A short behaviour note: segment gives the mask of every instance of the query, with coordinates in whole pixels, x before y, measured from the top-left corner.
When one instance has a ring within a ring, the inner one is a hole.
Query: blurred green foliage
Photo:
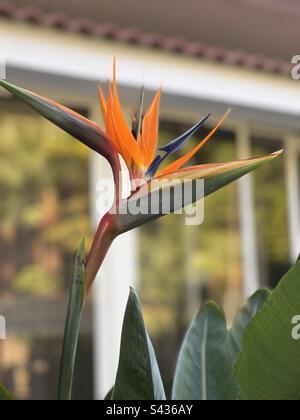
[[[277,159],[270,165],[265,166],[253,174],[254,184],[254,195],[256,210],[256,228],[258,239],[258,254],[260,274],[265,286],[271,287],[275,287],[280,279],[289,268],[289,257],[290,253],[289,249],[288,224],[287,205],[286,188],[284,172],[284,159]],[[280,148],[280,144],[275,144],[259,138],[253,138],[253,150],[256,155],[262,155],[274,151],[275,147]]]
[[[30,294],[39,297],[54,295],[58,292],[62,281],[58,276],[50,275],[45,271],[38,265],[27,265],[22,269],[18,272],[16,278],[14,282],[14,291],[24,294]]]
[[[88,150],[83,146],[46,121],[29,113],[6,113],[2,110],[0,117],[0,195],[1,199],[0,214],[0,238],[2,248],[9,250],[0,256],[1,266],[5,268],[0,275],[5,277],[0,284],[7,289],[15,282],[13,287],[16,291],[38,295],[47,293],[51,294],[58,289],[58,281],[62,289],[72,267],[74,253],[83,234],[87,236],[87,242],[91,242],[89,214],[88,173]]]

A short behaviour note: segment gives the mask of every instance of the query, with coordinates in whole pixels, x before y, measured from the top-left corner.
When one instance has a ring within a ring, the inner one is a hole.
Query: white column
[[[245,176],[238,181],[239,196],[240,218],[243,268],[243,292],[245,297],[248,297],[254,293],[260,286],[259,277],[256,233],[255,216],[252,176],[250,174]],[[250,137],[247,125],[242,123],[237,126],[236,134],[237,136],[237,152],[238,158],[246,158],[250,157],[251,151]]]
[[[294,263],[298,258],[300,251],[300,210],[299,183],[298,160],[300,156],[297,145],[299,141],[293,134],[286,136],[285,143],[285,165],[286,183],[288,202],[288,215],[289,229],[290,251],[291,262]]]
[[[94,369],[95,399],[103,398],[113,385],[117,369],[119,353],[122,324],[129,291],[129,286],[137,286],[137,269],[138,265],[137,256],[137,245],[136,232],[132,231],[121,236],[115,240],[98,274],[93,287],[93,314],[94,336]],[[103,158],[92,152],[90,163],[90,180],[91,214],[93,229],[97,228],[100,217],[96,209],[97,192],[96,189],[97,182],[104,177],[112,177],[110,166]]]

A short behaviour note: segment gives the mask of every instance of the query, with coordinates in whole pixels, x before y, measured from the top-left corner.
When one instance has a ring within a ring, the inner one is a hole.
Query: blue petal
[[[158,149],[158,150],[163,151],[169,154],[173,153],[181,149],[186,143],[198,130],[207,120],[210,116],[212,114],[209,114],[206,116],[191,128],[177,138],[173,140],[164,146]]]
[[[153,178],[163,161],[165,160],[168,155],[164,155],[166,156],[157,156],[152,163],[148,169],[146,173],[146,176],[150,178]]]
[[[174,153],[182,148],[187,142],[198,130],[207,120],[211,114],[209,114],[206,116],[191,128],[184,133],[180,136],[166,145],[158,149],[159,150],[167,153],[163,156],[158,156],[154,159],[145,175],[150,178],[154,177],[161,164],[163,163],[165,159]]]

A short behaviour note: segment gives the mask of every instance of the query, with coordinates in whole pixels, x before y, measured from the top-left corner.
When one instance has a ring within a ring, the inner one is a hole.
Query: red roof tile
[[[76,18],[60,13],[50,13],[34,7],[18,7],[4,0],[0,0],[0,17],[29,23],[37,25],[76,33],[80,33],[100,38],[113,39],[126,43],[164,50],[180,54],[221,62],[226,64],[240,66],[270,73],[275,73],[285,75],[289,75],[291,71],[291,63],[280,59],[255,54],[251,54],[241,50],[229,50],[221,47],[205,45],[199,42],[192,42],[180,37],[169,37],[156,33],[145,33],[138,29],[134,28],[122,28],[110,23],[101,23],[85,18]]]

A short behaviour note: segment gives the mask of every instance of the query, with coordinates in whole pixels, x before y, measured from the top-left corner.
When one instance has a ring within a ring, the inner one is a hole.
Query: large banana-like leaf
[[[106,158],[109,161],[113,168],[114,172],[119,172],[120,168],[118,155],[114,146],[107,136],[98,125],[66,107],[51,100],[24,89],[16,86],[4,80],[0,80],[0,85],[17,98],[32,108],[44,117],[62,129],[66,132]]]
[[[118,232],[122,233],[162,216],[167,213],[163,211],[152,214],[150,211],[143,214],[133,214],[126,209],[141,207],[150,209],[151,205],[155,208],[164,209],[164,204],[170,205],[170,212],[176,211],[183,207],[182,202],[186,206],[194,203],[256,169],[269,162],[281,154],[282,150],[267,156],[258,158],[223,163],[202,165],[180,170],[158,179],[150,181],[137,192],[132,195],[128,200],[124,200],[120,205],[116,221]],[[170,189],[170,199],[168,203],[164,203],[165,189],[169,189],[172,182],[176,185],[181,184],[185,186],[183,200],[174,199],[175,189]],[[197,184],[196,180],[204,180],[204,190],[202,184]],[[165,182],[165,186],[159,182]]]
[[[300,296],[300,262],[298,262],[283,278],[246,330],[243,342],[243,349],[238,359],[236,373],[240,388],[240,397],[244,400],[300,400],[300,338],[299,334]]]
[[[238,396],[238,390],[234,375],[234,369],[225,318],[223,313],[214,303],[208,303],[199,313],[193,322],[184,340],[180,353],[174,381],[172,400],[236,400]]]
[[[112,400],[166,400],[165,393],[156,358],[153,348],[145,327],[142,315],[140,303],[135,291],[131,289],[128,301],[123,325],[120,354],[118,370],[112,397]]]
[[[14,400],[14,399],[10,393],[8,392],[4,386],[0,384],[0,401],[9,401]]]
[[[85,269],[85,242],[82,240],[76,256],[74,275],[73,281],[70,289],[69,298],[68,310],[65,328],[61,359],[60,371],[59,375],[58,396],[58,400],[70,400],[71,396],[73,379],[75,360],[79,334],[82,315],[86,294]]]
[[[234,321],[234,322],[230,331],[230,340],[234,362],[236,362],[238,357],[242,350],[242,342],[244,335],[246,329],[250,322],[261,308],[271,294],[270,290],[262,289],[253,294],[247,301],[244,306],[238,314]]]

